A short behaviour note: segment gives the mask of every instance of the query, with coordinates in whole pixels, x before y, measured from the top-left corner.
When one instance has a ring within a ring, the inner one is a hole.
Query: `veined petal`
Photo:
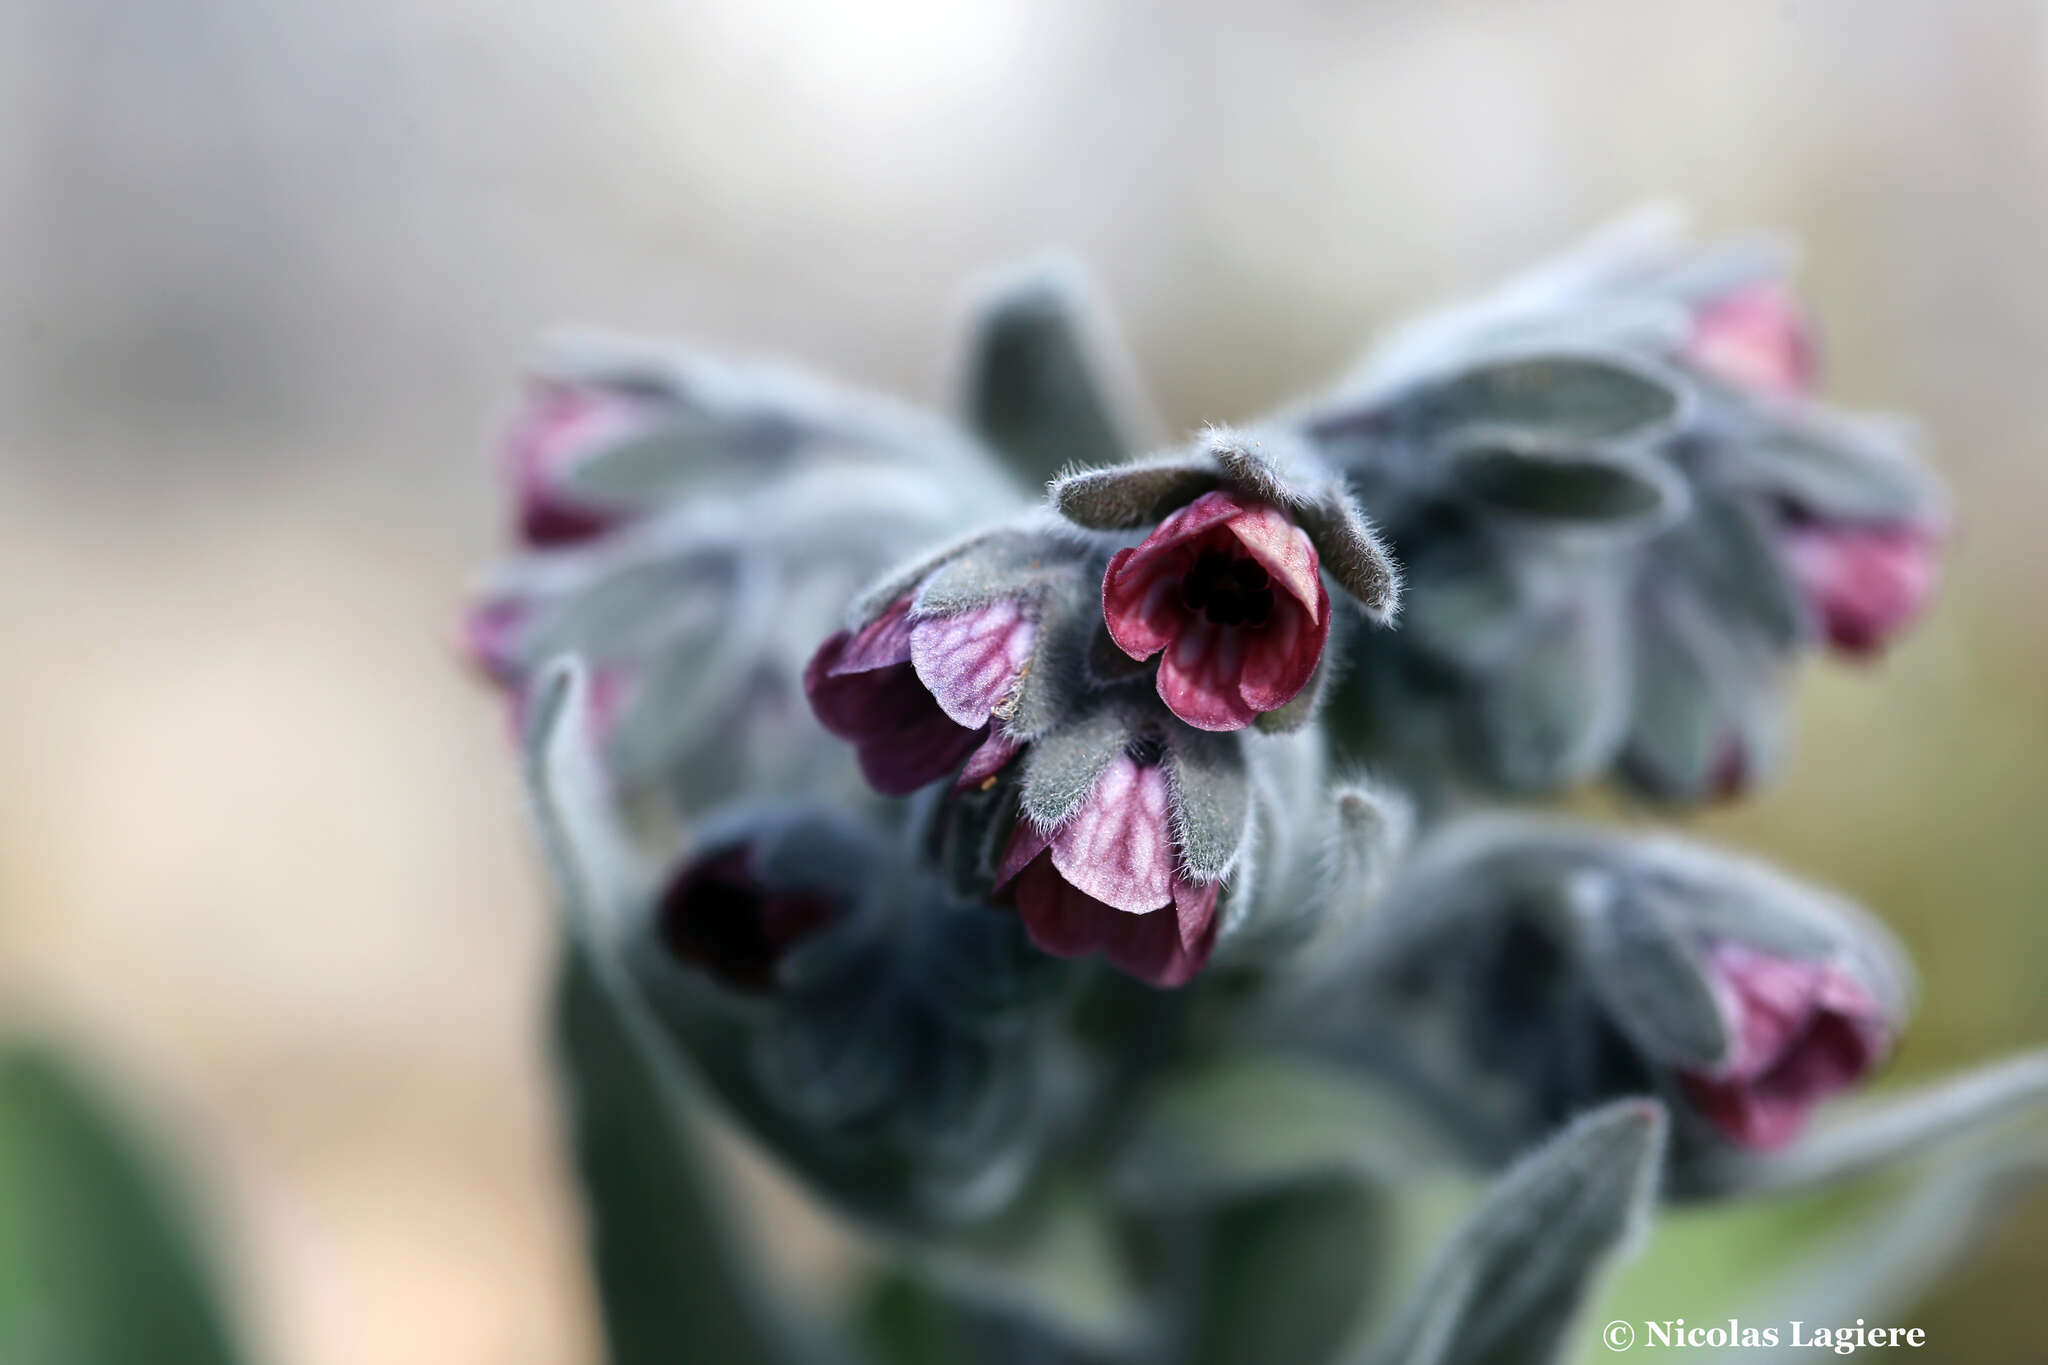
[[[1318,605],[1313,612],[1291,601],[1278,603],[1269,625],[1252,640],[1242,667],[1239,693],[1246,707],[1261,713],[1276,710],[1297,696],[1311,679],[1326,644],[1330,621],[1328,593],[1317,579]]]
[[[845,642],[831,667],[835,675],[879,669],[910,662],[912,658],[912,626],[908,618],[910,599],[906,597],[894,603],[878,617],[850,636],[843,632],[833,638],[844,638]]]
[[[1321,586],[1317,553],[1307,533],[1283,512],[1270,504],[1256,503],[1244,507],[1226,523],[1229,531],[1252,557],[1307,610],[1319,621],[1327,619],[1328,596]]]
[[[1126,548],[1113,555],[1103,579],[1102,602],[1105,626],[1118,647],[1134,659],[1146,660],[1167,646],[1192,615],[1180,600],[1180,576],[1186,571],[1185,555],[1178,552],[1139,560],[1139,549]]]
[[[1119,755],[1105,770],[1075,815],[1051,835],[1051,862],[1073,886],[1116,910],[1140,915],[1171,903],[1174,861],[1169,818],[1169,784],[1164,768],[1156,764],[1141,765],[1127,755]]]
[[[1242,628],[1219,626],[1205,619],[1192,616],[1166,650],[1158,668],[1155,686],[1159,696],[1178,718],[1199,729],[1214,731],[1239,730],[1256,719],[1257,711],[1245,701],[1241,689],[1246,657],[1247,634]]]
[[[909,631],[911,661],[918,676],[949,717],[970,728],[988,724],[992,710],[1018,681],[1030,659],[1037,628],[1021,602],[1005,598],[982,608],[913,622]]]
[[[1034,945],[1047,954],[1069,958],[1085,956],[1102,949],[1107,933],[1128,916],[1101,904],[1064,880],[1048,858],[1039,857],[1024,868],[1016,891],[1017,910]]]

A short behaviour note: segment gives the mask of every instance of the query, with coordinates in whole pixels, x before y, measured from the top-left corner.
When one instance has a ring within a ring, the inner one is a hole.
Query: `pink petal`
[[[1737,1144],[1762,1149],[1780,1146],[1797,1135],[1818,1102],[1858,1081],[1888,1050],[1891,1030],[1865,988],[1835,963],[1781,957],[1726,942],[1712,949],[1711,970],[1731,1034],[1730,1055],[1719,1067],[1683,1075],[1687,1091],[1704,1115]]]
[[[1327,638],[1330,619],[1328,592],[1317,579],[1318,601],[1313,614],[1292,601],[1276,601],[1273,616],[1262,630],[1247,634],[1247,655],[1240,673],[1239,693],[1245,705],[1257,713],[1275,710],[1292,700],[1308,684],[1321,657]]]
[[[995,877],[995,889],[999,892],[1028,865],[1050,846],[1052,836],[1038,830],[1030,820],[1020,818],[1015,825],[998,865]]]
[[[506,452],[517,502],[521,539],[528,545],[544,548],[575,543],[602,532],[620,519],[614,512],[578,503],[567,491],[568,474],[589,455],[646,431],[661,419],[661,407],[652,401],[603,390],[544,383],[537,386],[528,405],[506,435]]]
[[[951,615],[916,621],[910,628],[911,659],[917,673],[943,710],[962,726],[977,727],[988,724],[992,712],[1021,677],[1029,661],[1035,636],[1035,625],[1017,600],[1005,599],[988,606]]]
[[[1702,307],[1695,315],[1693,331],[1685,349],[1688,360],[1735,386],[1784,397],[1799,397],[1812,391],[1818,373],[1818,346],[1802,310],[1788,291],[1777,282],[1759,282],[1732,291]]]
[[[1121,754],[1104,771],[1075,815],[1052,834],[1051,862],[1073,886],[1117,910],[1138,914],[1170,904],[1175,860],[1168,817],[1168,781],[1162,766],[1141,764]]]
[[[987,737],[969,758],[955,782],[955,791],[970,790],[992,782],[999,773],[1024,746],[1021,742],[1011,739],[998,727],[992,727]]]
[[[479,603],[466,614],[462,622],[458,648],[470,665],[492,682],[502,687],[517,685],[520,671],[517,666],[519,640],[532,613],[531,604],[521,599],[504,598]]]
[[[1882,649],[1927,607],[1938,580],[1939,536],[1929,529],[1909,526],[1859,527],[1813,524],[1793,527],[1784,544],[1791,572],[1819,615],[1830,643],[1844,653],[1865,657]]]
[[[1181,578],[1193,560],[1184,550],[1158,554],[1140,559],[1140,548],[1126,548],[1113,555],[1103,579],[1102,600],[1105,624],[1116,645],[1133,659],[1146,659],[1162,650],[1193,615],[1184,605],[1180,592]]]
[[[1178,718],[1199,729],[1221,732],[1241,729],[1256,719],[1257,711],[1246,702],[1242,693],[1247,641],[1255,636],[1240,627],[1225,627],[1193,615],[1176,636],[1159,664],[1155,685],[1159,697]]]
[[[1327,620],[1328,602],[1320,581],[1318,556],[1306,532],[1279,509],[1268,504],[1256,503],[1248,505],[1227,523],[1228,530],[1275,581],[1284,586],[1300,605],[1315,614],[1317,621]]]
[[[894,603],[878,617],[849,637],[831,670],[836,674],[873,670],[910,662],[912,658],[912,627],[908,617],[910,599],[906,597]]]

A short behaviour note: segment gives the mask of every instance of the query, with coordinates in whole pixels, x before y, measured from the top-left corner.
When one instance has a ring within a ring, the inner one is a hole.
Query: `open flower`
[[[821,645],[805,670],[804,687],[814,712],[827,731],[855,745],[860,767],[872,786],[888,795],[905,795],[968,764],[962,783],[980,782],[1002,766],[1018,749],[993,715],[1024,674],[1037,630],[1025,602],[1010,597],[954,614],[914,619],[911,596],[904,596],[858,632],[838,631]]]
[[[1765,279],[1749,283],[1710,299],[1697,307],[1684,348],[1685,358],[1701,369],[1739,389],[1786,398],[1802,397],[1812,392],[1818,379],[1818,346],[1809,321],[1790,291],[1780,281]]]
[[[1307,533],[1275,506],[1227,489],[1207,492],[1165,518],[1139,546],[1119,551],[1111,560],[1102,584],[1103,614],[1111,637],[1126,654],[1141,661],[1161,654],[1156,683],[1159,696],[1177,717],[1202,730],[1236,730],[1293,699],[1313,677],[1329,632],[1331,602],[1320,578],[1318,554]]]
[[[819,891],[772,887],[760,875],[755,849],[743,844],[707,854],[683,865],[664,889],[656,911],[657,928],[662,941],[679,960],[701,969],[729,988],[754,993],[772,991],[780,962],[791,949],[838,917],[833,899]]]
[[[1054,829],[1041,829],[1028,819],[1019,819],[996,872],[996,890],[1014,903],[1034,945],[1061,958],[1101,953],[1122,971],[1158,987],[1182,986],[1204,966],[1214,943],[1219,882],[1193,882],[1181,870],[1170,815],[1170,784],[1155,747],[1140,746],[1111,760],[1074,813]]]
[[[1709,974],[1732,1042],[1726,1060],[1710,1070],[1684,1072],[1681,1077],[1689,1096],[1708,1120],[1734,1142],[1753,1149],[1776,1149],[1799,1135],[1816,1103],[1857,1083],[1889,1050],[1892,1034],[1881,1009],[1857,980],[1832,962],[1783,958],[1732,942],[1715,944],[1709,956]]]
[[[1783,550],[1794,579],[1816,615],[1830,645],[1844,653],[1860,657],[1876,654],[1922,613],[1932,597],[1938,578],[1939,535],[1929,528],[1912,525],[1844,525],[1813,521],[1792,524],[1783,537]]]
[[[620,515],[576,498],[567,487],[570,473],[591,454],[654,430],[664,419],[663,407],[656,399],[615,389],[549,380],[536,383],[505,437],[505,456],[513,491],[519,541],[531,548],[543,549],[585,542],[613,527]]]

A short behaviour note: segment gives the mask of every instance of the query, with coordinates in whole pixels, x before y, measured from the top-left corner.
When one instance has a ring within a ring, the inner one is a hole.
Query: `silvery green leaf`
[[[984,607],[1003,600],[1034,597],[1047,586],[1072,578],[1079,572],[1080,558],[1074,549],[1037,536],[1013,533],[991,535],[959,551],[924,577],[912,601],[912,616],[918,619],[951,615]]]
[[[1816,410],[1803,410],[1795,419],[1780,414],[1729,441],[1721,456],[1727,482],[1735,488],[1779,497],[1815,516],[1839,522],[1938,522],[1943,518],[1945,498],[1938,481],[1913,457],[1911,433],[1898,424],[1867,418],[1860,419]]]
[[[1409,562],[1400,629],[1402,643],[1468,672],[1497,666],[1511,650],[1531,605],[1531,590],[1510,554],[1469,537],[1424,547],[1420,555]]]
[[[1033,948],[1015,914],[976,905],[958,905],[939,913],[921,943],[920,984],[925,995],[959,1025],[972,1031],[999,1032],[1023,1026],[1037,1007],[1059,997],[1073,977],[1069,964]]]
[[[792,998],[754,1037],[763,1091],[799,1122],[824,1129],[841,1128],[895,1106],[907,1084],[913,1022],[899,994],[878,987],[882,964],[871,971],[841,974],[829,989],[812,989]]]
[[[1570,1332],[1605,1269],[1641,1232],[1654,1197],[1666,1126],[1662,1108],[1650,1100],[1625,1100],[1581,1117],[1498,1180],[1448,1243],[1391,1327],[1363,1358],[1367,1365],[1531,1365],[1565,1359],[1574,1347]]]
[[[1280,1361],[1310,1365],[1334,1360],[1371,1308],[1372,1291],[1380,1275],[1387,1210],[1384,1196],[1356,1179],[1329,1176],[1302,1185],[1259,1193],[1232,1202],[1196,1218],[1184,1234],[1199,1261],[1187,1297],[1192,1309],[1181,1329],[1189,1365],[1263,1365]]]
[[[1241,1052],[1187,1066],[1162,1078],[1148,1095],[1139,1120],[1114,1157],[1111,1174],[1118,1193],[1131,1203],[1153,1209],[1201,1207],[1250,1193],[1332,1175],[1363,1174],[1396,1181],[1442,1165],[1449,1159],[1435,1128],[1393,1092],[1360,1073],[1277,1053]]]
[[[1732,1042],[1698,948],[1665,898],[1653,895],[1602,896],[1580,925],[1590,980],[1624,1030],[1649,1054],[1701,1068],[1721,1062]]]
[[[1074,524],[1095,531],[1129,530],[1151,525],[1221,484],[1223,476],[1211,461],[1191,458],[1169,458],[1157,461],[1147,460],[1102,469],[1084,469],[1061,475],[1052,481],[1050,497],[1055,510]]]
[[[1758,508],[1722,495],[1696,492],[1688,519],[1657,544],[1658,554],[1668,557],[1679,577],[1707,602],[1752,628],[1781,649],[1799,643],[1806,631],[1805,608]]]
[[[710,1167],[695,1129],[701,1120],[632,1012],[634,1006],[613,994],[585,945],[572,934],[565,942],[554,1007],[554,1033],[570,1138],[588,1216],[586,1228],[609,1361],[616,1365],[646,1365],[700,1359],[744,1365],[794,1365],[838,1361],[821,1336],[799,1324],[786,1305],[773,1303],[758,1269],[758,1255],[742,1235],[725,1179]]]
[[[1036,738],[1025,756],[1022,795],[1022,813],[1044,829],[1052,829],[1068,820],[1079,808],[1108,766],[1123,750],[1131,735],[1125,717],[1113,707],[1100,707]]]
[[[1172,826],[1183,869],[1199,880],[1219,880],[1234,867],[1250,831],[1250,791],[1241,739],[1235,735],[1197,731],[1183,727],[1172,730],[1166,756]]]
[[[1926,1290],[1981,1248],[2048,1178],[2048,1155],[2036,1139],[2014,1151],[2004,1148],[1975,1152],[1932,1171],[1905,1192],[1859,1214],[1785,1265],[1773,1267],[1768,1289],[1737,1310],[1739,1321],[1780,1324],[1798,1320],[1813,1325],[1841,1326],[1862,1318],[1874,1323],[1902,1322],[1900,1315],[1920,1301]],[[1792,1346],[1787,1333],[1778,1347],[1746,1348],[1712,1357],[1713,1365],[1812,1359],[1813,1345]]]
[[[1731,1149],[1708,1150],[1672,1172],[1674,1197],[1698,1199],[1773,1194],[1831,1183],[1910,1157],[1924,1149],[2039,1107],[2048,1097],[2048,1051],[2020,1055],[1911,1089],[1833,1105],[1803,1138],[1784,1150],[1766,1153]]]
[[[1423,440],[1433,441],[1466,428],[1523,433],[1533,441],[1581,448],[1645,436],[1672,423],[1681,414],[1681,394],[1670,380],[1636,363],[1609,356],[1560,354],[1511,357],[1479,363],[1443,381],[1427,386],[1407,400],[1408,419]]]
[[[1628,721],[1630,672],[1625,654],[1620,612],[1603,585],[1593,585],[1573,607],[1535,629],[1521,651],[1481,685],[1472,719],[1473,756],[1478,767],[1493,780],[1513,790],[1532,791],[1555,788],[1590,775],[1608,763]]]
[[[1084,1352],[1122,1356],[1138,1345],[1152,1328],[1146,1303],[1106,1199],[1071,1172],[1052,1171],[1031,1197],[996,1223],[936,1244],[907,1244],[902,1248],[915,1267],[941,1288],[991,1310],[1023,1319],[1033,1328]]]
[[[910,1074],[893,1120],[904,1141],[935,1163],[974,1170],[982,1166],[987,1151],[1015,1142],[1040,1119],[1032,1111],[1037,1096],[1027,1072],[1039,1062],[1036,1054],[991,1046],[985,1039],[943,1027],[932,1027],[917,1044],[917,1062]]]
[[[1322,567],[1343,590],[1362,605],[1370,618],[1380,626],[1391,622],[1401,603],[1402,569],[1356,501],[1347,491],[1332,485],[1322,497],[1295,507],[1294,514],[1316,547]]]
[[[870,623],[898,601],[909,596],[935,571],[995,533],[985,528],[945,542],[893,568],[858,593],[848,607],[844,624],[850,630],[857,630]]]
[[[568,920],[555,1015],[556,1044],[585,1199],[610,1358],[625,1365],[711,1355],[740,1362],[827,1361],[787,1312],[769,1307],[729,1208],[700,1163],[689,1084],[616,957],[621,916],[638,891],[638,878],[625,874],[587,727],[586,683],[579,667],[554,667],[541,681],[528,731],[529,791]]]
[[[1321,499],[1330,474],[1307,440],[1282,426],[1251,430],[1214,426],[1204,433],[1199,445],[1235,488],[1253,498],[1297,512]]]
[[[245,1358],[234,1341],[187,1207],[166,1185],[161,1166],[62,1059],[39,1047],[16,1042],[0,1050],[0,1359],[15,1365],[147,1361],[164,1365],[230,1365]]]
[[[1776,767],[1782,732],[1779,699],[1771,694],[1780,666],[1763,642],[1736,621],[1715,617],[1685,591],[1674,586],[1648,589],[1635,623],[1633,705],[1619,763],[1622,777],[1641,794],[1658,800],[1701,801],[1740,791],[1768,776]]]
[[[995,281],[978,301],[967,339],[962,408],[970,426],[1029,480],[1043,479],[1062,467],[1112,463],[1150,441],[1152,424],[1137,393],[1135,369],[1083,273],[1069,261],[1028,265]]]
[[[1489,434],[1463,441],[1449,452],[1447,473],[1454,490],[1461,496],[1505,516],[1553,525],[1575,524],[1594,529],[1641,534],[1672,525],[1684,516],[1690,501],[1684,484],[1666,467],[1650,457],[1607,453]]]

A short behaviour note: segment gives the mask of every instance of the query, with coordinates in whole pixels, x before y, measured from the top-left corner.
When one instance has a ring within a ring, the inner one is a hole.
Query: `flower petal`
[[[1141,916],[1119,916],[1119,923],[1110,926],[1104,949],[1109,960],[1121,970],[1158,988],[1181,987],[1203,968],[1213,948],[1216,928],[1215,908],[1220,888],[1218,882],[1198,885],[1177,877],[1173,883],[1173,905]]]
[[[1314,613],[1318,621],[1327,620],[1328,596],[1321,586],[1317,553],[1306,531],[1289,518],[1282,510],[1269,504],[1255,503],[1244,507],[1226,523],[1229,531],[1252,557],[1306,609]]]
[[[1159,665],[1155,685],[1159,696],[1178,718],[1199,729],[1214,731],[1240,730],[1256,719],[1257,711],[1246,702],[1241,692],[1248,634],[1240,627],[1219,626],[1203,618],[1191,618],[1174,638]]]
[[[1273,616],[1265,628],[1248,639],[1247,656],[1240,671],[1239,694],[1247,707],[1261,713],[1277,710],[1297,696],[1313,676],[1328,637],[1330,618],[1328,594],[1318,579],[1316,586],[1319,600],[1314,613],[1291,601],[1276,602]]]
[[[1157,764],[1141,765],[1127,755],[1119,755],[1105,770],[1075,815],[1051,835],[1051,862],[1073,886],[1117,910],[1140,915],[1171,903],[1174,859],[1168,815],[1169,785],[1165,769]]]
[[[988,723],[992,710],[1015,684],[1029,662],[1036,633],[1035,624],[1019,601],[1005,598],[987,606],[947,616],[918,620],[910,628],[911,659],[917,674],[945,712],[959,724],[974,728]]]
[[[969,790],[991,782],[996,776],[1024,747],[1022,742],[1012,739],[998,727],[992,726],[986,738],[971,755],[955,782],[955,791]]]
[[[910,662],[912,658],[912,626],[908,618],[910,599],[905,597],[890,605],[882,614],[849,637],[830,669],[835,675],[879,669]]]
[[[1015,825],[998,865],[994,881],[994,889],[1000,892],[1051,844],[1051,836],[1039,830],[1030,820],[1020,818]]]
[[[1692,334],[1685,347],[1688,360],[1736,387],[1784,397],[1798,397],[1811,392],[1817,379],[1819,348],[1805,315],[1789,291],[1776,282],[1759,282],[1732,291],[1706,304],[1695,314]]]
[[[1126,548],[1113,555],[1103,579],[1102,604],[1106,628],[1118,647],[1133,659],[1146,660],[1169,644],[1175,634],[1191,617],[1179,593],[1181,575],[1187,570],[1186,556],[1178,553],[1139,558],[1140,548]]]
[[[1100,950],[1109,931],[1116,927],[1116,922],[1129,917],[1098,902],[1066,881],[1047,858],[1039,857],[1024,868],[1016,893],[1017,908],[1030,939],[1040,950],[1059,957],[1081,957]]]

